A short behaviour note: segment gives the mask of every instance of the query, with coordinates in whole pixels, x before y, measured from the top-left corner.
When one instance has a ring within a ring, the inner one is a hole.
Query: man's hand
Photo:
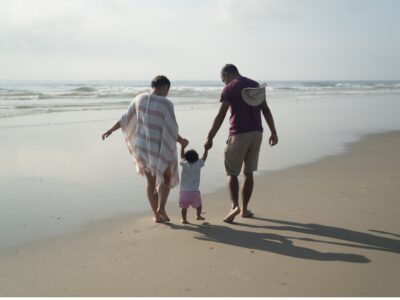
[[[269,139],[269,145],[272,146],[276,145],[278,142],[278,137],[276,133],[275,133],[271,134],[271,135]]]
[[[106,140],[104,139],[111,135],[112,132],[109,130],[108,131],[102,134],[102,140]]]
[[[205,144],[204,145],[204,146],[207,151],[211,149],[213,145],[213,143],[212,139],[207,139]]]

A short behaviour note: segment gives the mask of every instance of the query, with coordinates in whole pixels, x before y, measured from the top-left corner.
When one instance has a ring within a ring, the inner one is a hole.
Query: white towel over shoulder
[[[172,172],[171,180],[169,185],[173,188],[179,183],[179,179],[177,159],[177,149],[176,145],[178,134],[178,127],[175,116],[173,103],[165,97],[147,93],[143,93],[136,96],[130,105],[127,112],[119,120],[129,151],[140,175],[145,175],[145,171],[151,172],[152,176],[156,176],[156,190],[164,180],[164,172],[169,165]]]

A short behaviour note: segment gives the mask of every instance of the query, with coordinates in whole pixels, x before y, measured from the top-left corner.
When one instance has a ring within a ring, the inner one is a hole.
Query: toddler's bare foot
[[[201,216],[197,216],[197,220],[205,220],[205,218]]]
[[[181,223],[184,224],[188,224],[190,223],[186,220],[183,220],[182,218]]]
[[[231,210],[227,216],[223,221],[227,223],[232,223],[235,217],[239,214],[240,214],[241,211],[239,207],[236,207],[232,209]]]

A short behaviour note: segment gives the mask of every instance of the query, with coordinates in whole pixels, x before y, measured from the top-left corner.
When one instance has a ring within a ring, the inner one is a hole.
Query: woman
[[[128,148],[139,174],[147,177],[147,195],[154,215],[153,219],[156,223],[170,221],[165,209],[165,207],[170,190],[179,183],[176,142],[178,141],[184,148],[188,145],[188,141],[179,135],[172,102],[165,97],[169,94],[170,82],[167,77],[159,75],[154,78],[151,83],[152,89],[150,93],[142,93],[136,96],[130,105],[127,111],[114,126],[107,131],[102,136],[103,140],[120,128],[122,129]]]

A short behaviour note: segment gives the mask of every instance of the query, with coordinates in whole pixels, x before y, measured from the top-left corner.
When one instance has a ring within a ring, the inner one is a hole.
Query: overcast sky
[[[150,79],[156,74],[164,74],[175,80],[219,80],[219,71],[224,63],[235,63],[243,75],[258,79],[277,80],[361,80],[376,79],[381,80],[400,79],[400,1],[394,0],[170,0],[0,0],[0,79],[122,79],[145,80]]]

